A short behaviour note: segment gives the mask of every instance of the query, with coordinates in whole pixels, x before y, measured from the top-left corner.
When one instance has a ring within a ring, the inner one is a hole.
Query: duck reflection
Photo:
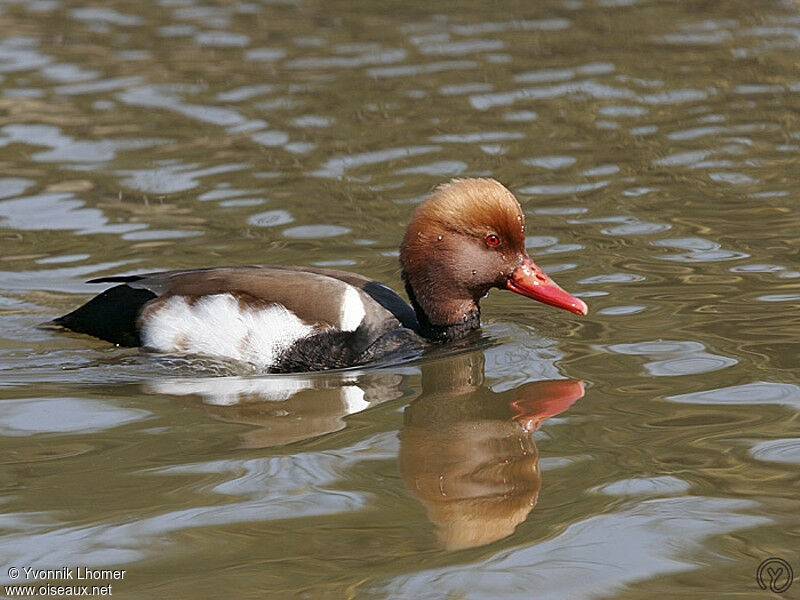
[[[542,485],[538,452],[532,435],[547,418],[563,412],[584,395],[583,382],[575,380],[548,380],[529,383],[498,393],[485,384],[483,352],[472,352],[425,363],[418,369],[407,368],[398,372],[375,371],[353,375],[332,374],[309,377],[216,377],[193,379],[162,380],[150,385],[150,391],[162,394],[202,396],[204,409],[214,418],[227,422],[255,425],[254,429],[242,435],[241,446],[248,448],[263,448],[284,445],[344,429],[346,416],[388,400],[415,397],[411,382],[421,370],[421,392],[406,408],[400,438],[399,460],[404,484],[425,506],[441,546],[452,551],[486,544],[510,536],[535,506]]]
[[[346,426],[344,418],[375,405],[407,395],[402,374],[376,373],[356,378],[343,378],[337,375],[307,377],[282,376],[262,377],[212,377],[192,379],[177,379],[154,382],[148,385],[149,392],[180,396],[198,396],[202,398],[204,410],[215,419],[227,422],[257,426],[240,436],[242,448],[265,448],[285,445],[339,431]]]
[[[575,380],[554,380],[529,383],[506,392],[494,392],[484,384],[484,362],[482,353],[450,359],[448,369],[436,364],[423,369],[423,394],[406,407],[404,427],[401,432],[400,464],[406,486],[426,507],[440,543],[449,551],[487,544],[510,535],[535,506],[541,486],[538,451],[532,436],[545,419],[562,412],[584,395],[583,383]]]

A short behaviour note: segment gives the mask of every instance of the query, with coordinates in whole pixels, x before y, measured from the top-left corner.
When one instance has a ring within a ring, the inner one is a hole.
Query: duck
[[[462,178],[439,185],[417,206],[401,240],[399,259],[408,302],[389,287],[360,274],[338,270],[297,266],[257,265],[176,270],[92,279],[87,284],[115,284],[73,311],[48,323],[122,346],[142,347],[150,351],[196,355],[248,363],[261,373],[281,373],[320,371],[368,365],[401,353],[416,353],[430,346],[458,341],[480,326],[480,300],[494,288],[507,290],[578,315],[587,315],[588,305],[559,287],[528,255],[525,245],[525,215],[513,194],[501,183],[491,178]]]

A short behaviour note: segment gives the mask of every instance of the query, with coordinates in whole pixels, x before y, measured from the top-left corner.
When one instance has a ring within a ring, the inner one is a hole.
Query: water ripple
[[[649,242],[652,246],[687,250],[687,252],[658,257],[658,259],[691,263],[700,262],[712,262],[732,260],[737,260],[749,257],[748,253],[723,249],[719,243],[701,238],[673,238]]]
[[[709,353],[705,351],[705,347],[702,343],[690,341],[678,341],[656,340],[641,342],[608,345],[607,349],[612,352],[628,355],[644,356],[653,359],[643,365],[648,374],[657,377],[671,377],[707,373],[730,367],[739,362],[733,358]]]
[[[452,71],[457,70],[467,70],[477,68],[477,62],[466,60],[460,60],[458,61],[444,61],[411,65],[403,65],[387,67],[378,67],[367,69],[366,72],[369,76],[378,78],[399,77],[405,77],[424,74],[428,74]]]
[[[627,583],[697,568],[695,561],[689,561],[682,550],[688,542],[698,549],[703,539],[768,523],[768,519],[741,513],[755,507],[755,503],[703,497],[686,497],[651,500],[639,503],[637,507],[610,514],[593,516],[573,524],[554,538],[492,555],[476,564],[430,568],[410,575],[400,575],[387,582],[380,591],[392,597],[431,599],[446,596],[465,598],[518,598],[518,591],[530,589],[530,573],[536,573],[536,597],[544,599],[574,598],[615,594]],[[564,578],[564,564],[581,571],[582,577]]]
[[[138,26],[144,22],[142,18],[136,15],[124,14],[112,9],[104,8],[86,7],[88,8],[78,8],[70,10],[69,13],[73,18],[90,23],[100,23],[118,25],[126,27]]]
[[[50,57],[42,54],[34,48],[38,43],[37,39],[26,37],[20,37],[12,36],[0,40],[0,73],[10,73],[35,69],[46,65],[53,61]]]
[[[180,113],[188,118],[211,124],[225,126],[239,125],[245,121],[244,117],[232,109],[196,104],[186,103],[178,98],[178,90],[171,86],[165,86],[147,85],[126,90],[117,94],[117,98],[125,104],[142,107],[166,109]]]
[[[105,162],[113,159],[120,150],[137,149],[147,148],[167,143],[171,140],[160,138],[120,140],[106,139],[98,141],[75,140],[74,138],[64,135],[58,127],[47,125],[6,125],[0,129],[0,147],[12,143],[22,143],[48,147],[52,149],[34,154],[31,158],[39,162],[69,162],[84,163]]]
[[[543,156],[541,157],[523,159],[522,162],[527,165],[541,167],[553,170],[563,169],[573,165],[576,161],[575,157],[567,156]]]
[[[686,494],[691,488],[690,483],[686,481],[673,476],[660,476],[660,477],[629,479],[620,480],[603,486],[599,491],[606,494],[618,496],[652,496]]]
[[[561,195],[576,194],[600,189],[608,185],[610,181],[600,181],[591,183],[569,184],[545,185],[536,185],[519,188],[519,192],[523,194],[542,195]]]
[[[126,223],[112,224],[100,209],[92,208],[85,208],[83,201],[76,199],[73,193],[44,193],[0,202],[0,218],[4,227],[29,231],[56,230],[73,230],[79,233],[124,233],[148,227],[144,224]]]
[[[80,434],[105,430],[148,418],[151,414],[144,410],[119,408],[102,401],[73,398],[35,398],[33,399],[6,400],[0,401],[0,435],[11,436],[26,436],[41,433]]]
[[[770,382],[757,382],[667,397],[667,400],[684,403],[703,404],[737,405],[748,404],[774,404],[783,405],[800,411],[800,386],[794,384]]]
[[[773,440],[757,443],[750,449],[749,454],[755,459],[760,461],[793,464],[800,464],[800,438],[786,438],[788,439]]]
[[[507,106],[522,100],[536,99],[541,100],[582,94],[599,99],[627,99],[636,96],[632,91],[609,86],[592,81],[583,81],[547,86],[524,88],[508,92],[501,92],[489,94],[478,94],[470,97],[470,103],[476,110],[486,110],[498,106]]]
[[[327,178],[338,178],[343,176],[346,171],[359,166],[377,164],[403,158],[441,151],[441,146],[412,146],[410,147],[393,148],[332,158],[325,162],[319,170],[311,172],[312,176]]]
[[[288,68],[301,69],[347,68],[354,68],[372,65],[390,64],[402,61],[406,58],[407,52],[402,49],[392,49],[379,52],[372,52],[359,56],[346,57],[342,56],[315,57],[291,59],[283,64]]]
[[[127,186],[145,192],[160,194],[165,194],[188,190],[197,187],[201,178],[221,173],[227,173],[240,170],[250,165],[234,163],[199,169],[197,164],[171,164],[155,168],[138,170],[120,170],[119,174],[128,176],[122,182]]]
[[[259,213],[248,218],[247,222],[252,225],[262,227],[272,227],[287,224],[293,222],[294,218],[286,211],[281,209],[277,209]]]

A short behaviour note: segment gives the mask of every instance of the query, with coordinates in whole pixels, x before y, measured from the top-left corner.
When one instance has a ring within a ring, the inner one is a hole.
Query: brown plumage
[[[524,216],[517,201],[508,189],[494,179],[456,179],[440,186],[417,208],[405,233],[400,252],[400,258],[406,285],[414,290],[412,301],[417,302],[434,326],[454,325],[466,314],[477,309],[478,301],[493,287],[503,287],[509,275],[526,256]],[[486,237],[493,234],[499,238],[498,246],[487,247]]]
[[[437,228],[483,238],[487,233],[493,232],[506,239],[510,245],[524,250],[524,216],[517,200],[509,190],[494,179],[482,178],[454,179],[437,187],[429,197],[418,206],[407,229],[404,239],[404,247],[416,233],[427,228]]]

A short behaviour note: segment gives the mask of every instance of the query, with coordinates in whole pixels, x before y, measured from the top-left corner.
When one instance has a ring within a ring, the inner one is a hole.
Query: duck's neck
[[[429,311],[433,312],[430,307],[434,306],[439,309],[439,319],[433,320],[418,299],[412,286],[404,276],[406,290],[411,303],[415,311],[422,336],[432,341],[441,342],[451,341],[463,338],[472,330],[480,327],[480,308],[478,302],[473,300],[445,302],[441,299],[438,303],[436,298],[424,298],[425,304],[429,306]]]

